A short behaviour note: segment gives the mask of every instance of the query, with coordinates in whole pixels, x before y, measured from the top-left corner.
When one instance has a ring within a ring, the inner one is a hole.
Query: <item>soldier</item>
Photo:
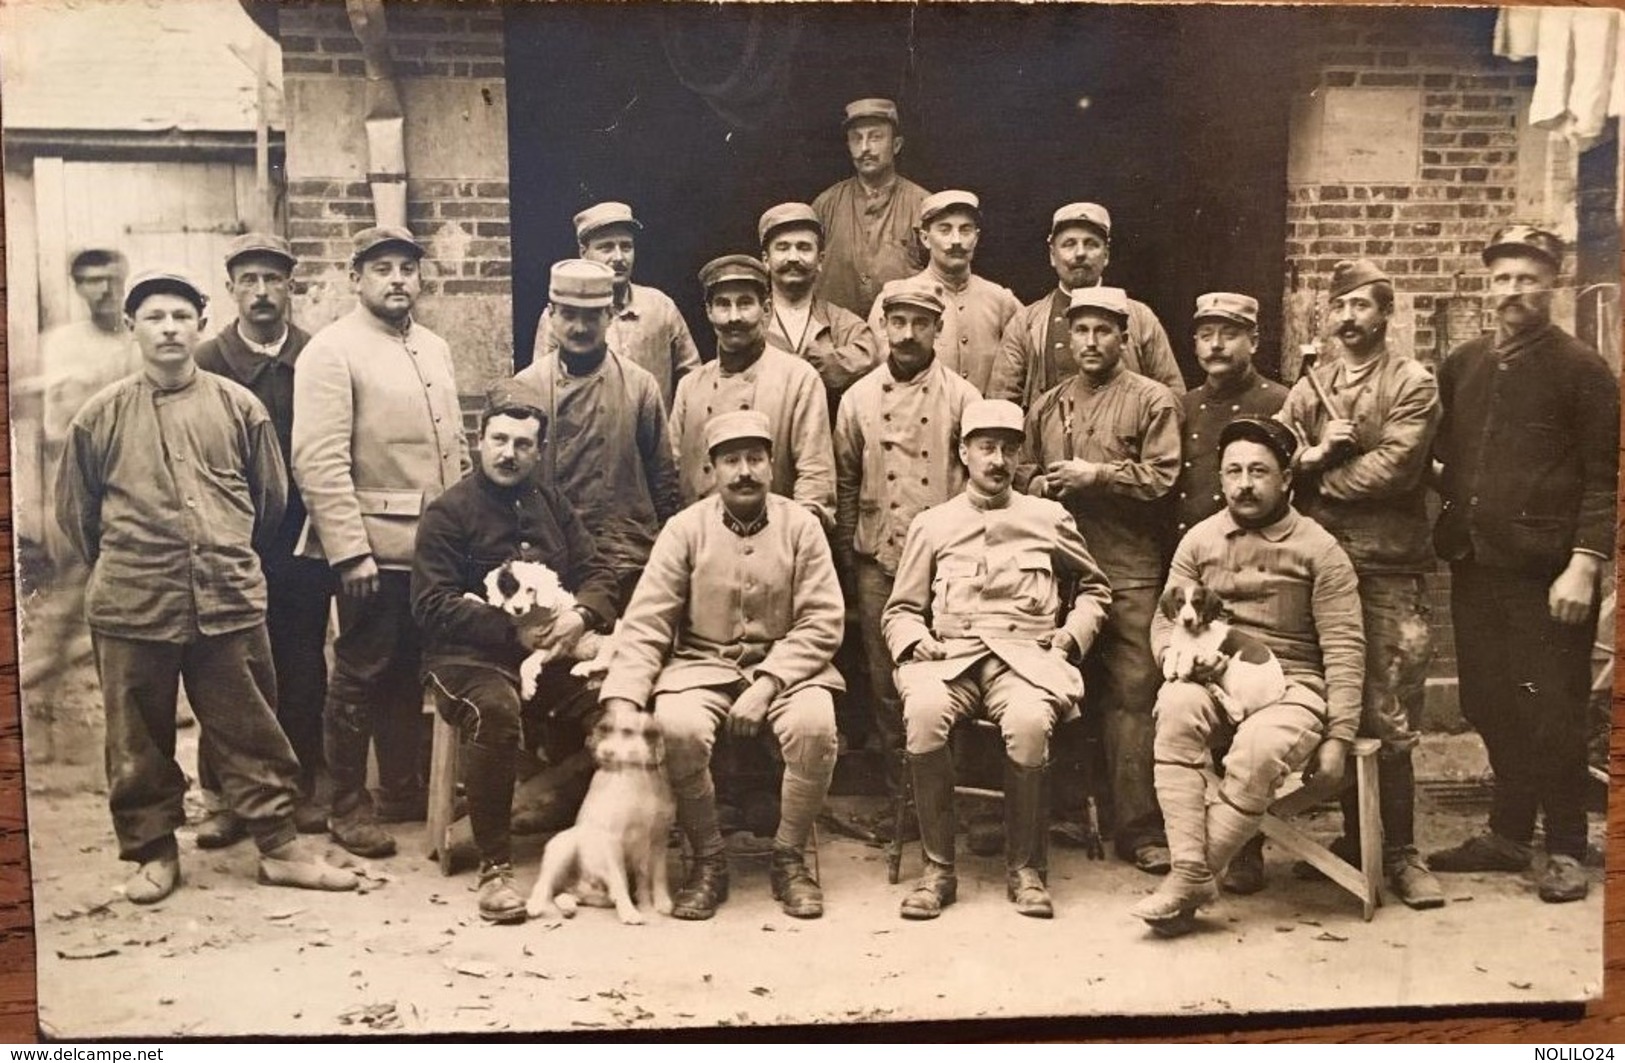
[[[827,526],[833,524],[835,492],[828,409],[823,383],[809,363],[766,344],[766,328],[772,312],[768,274],[760,259],[733,254],[710,261],[700,272],[708,317],[716,332],[718,356],[680,383],[670,420],[678,459],[681,498],[685,506],[711,493],[715,486],[705,427],[711,417],[733,410],[755,409],[767,414],[773,437],[771,490],[806,505]]]
[[[614,328],[613,285],[616,277],[606,265],[583,260],[566,260],[551,267],[548,324],[554,333],[552,351],[516,375],[516,381],[533,391],[547,421],[539,456],[539,476],[567,499],[581,522],[592,529],[598,557],[615,571],[618,586],[617,609],[625,608],[661,526],[679,509],[676,468],[671,450],[667,417],[657,381],[647,372],[607,345]]]
[[[865,320],[814,292],[826,258],[824,227],[814,209],[802,203],[783,203],[762,214],[758,226],[763,259],[771,281],[772,318],[766,334],[768,344],[808,361],[821,375],[828,393],[832,419],[845,389],[875,366],[877,360],[875,336]]]
[[[908,756],[925,858],[925,873],[900,904],[903,919],[933,919],[956,900],[954,770],[948,735],[957,720],[980,714],[1000,725],[1006,749],[1003,794],[1006,840],[1007,897],[1026,917],[1051,918],[1054,909],[1047,888],[1047,815],[1044,788],[1050,734],[1058,721],[1074,716],[1084,688],[1074,663],[1087,653],[1104,618],[1111,592],[1069,513],[1057,503],[1012,492],[1012,484],[1023,436],[1022,411],[1012,403],[979,399],[963,409],[958,453],[969,480],[964,492],[921,513],[910,525],[883,620],[885,640],[898,669]],[[1076,580],[1077,595],[1065,618],[1061,618],[1063,576]]]
[[[1115,847],[1119,856],[1151,875],[1167,873],[1169,858],[1152,780],[1153,705],[1163,677],[1152,656],[1149,633],[1163,577],[1164,504],[1180,468],[1179,406],[1172,392],[1162,384],[1128,370],[1121,360],[1131,319],[1127,296],[1121,289],[1095,286],[1073,289],[1068,315],[1078,375],[1045,393],[1027,414],[1024,466],[1018,480],[1032,494],[1061,501],[1071,513],[1111,584],[1111,604],[1093,657],[1085,664],[1103,733]]]
[[[637,234],[643,227],[627,204],[605,201],[576,214],[573,220],[580,258],[604,264],[614,271],[614,309],[608,331],[608,346],[624,360],[643,368],[655,378],[664,407],[670,409],[677,381],[700,365],[699,353],[685,321],[672,299],[657,288],[632,283]],[[555,352],[559,343],[550,308],[543,311],[537,327],[532,362],[543,362]]]
[[[1431,651],[1426,576],[1433,568],[1425,483],[1441,412],[1434,375],[1419,363],[1388,345],[1388,322],[1393,309],[1394,283],[1372,261],[1362,259],[1336,263],[1329,290],[1335,357],[1295,384],[1278,416],[1305,444],[1294,460],[1297,508],[1332,533],[1353,563],[1358,577],[1366,650],[1361,731],[1382,741],[1378,762],[1385,873],[1394,892],[1410,907],[1429,910],[1445,904],[1442,889],[1424,864],[1414,844],[1415,783],[1413,761]],[[1359,864],[1358,801],[1352,787],[1342,794],[1343,833],[1331,849],[1352,864]],[[1319,394],[1336,406],[1329,410]]]
[[[278,529],[258,555],[267,583],[267,626],[277,683],[276,715],[302,768],[294,818],[301,833],[325,832],[326,812],[316,791],[324,769],[322,713],[327,677],[325,646],[333,584],[332,572],[322,560],[297,556],[295,549],[306,520],[306,509],[296,486],[287,483],[287,507]],[[229,243],[225,260],[229,290],[238,305],[238,319],[198,346],[194,356],[199,368],[227,377],[248,388],[270,413],[285,464],[291,465],[294,372],[298,359],[311,337],[288,319],[291,275],[297,263],[283,237],[248,232]],[[246,827],[225,807],[207,746],[199,752],[199,781],[211,814],[196,830],[199,848],[220,848],[245,837]]]
[[[909,276],[924,262],[915,231],[920,205],[929,193],[896,172],[896,160],[903,148],[898,108],[890,99],[866,98],[846,105],[843,128],[855,175],[829,187],[812,202],[828,241],[828,254],[819,284],[819,295],[853,314],[866,315],[885,282]]]
[[[58,473],[56,517],[70,543],[92,571],[85,602],[106,715],[108,798],[121,859],[137,865],[125,884],[125,897],[136,904],[156,904],[176,890],[182,876],[174,831],[184,822],[185,775],[175,761],[176,693],[183,681],[228,805],[260,849],[259,880],[268,884],[333,891],[357,889],[357,878],[305,850],[293,822],[299,765],[274,716],[276,685],[265,621],[265,582],[254,549],[274,536],[284,509],[286,477],[275,429],[263,406],[245,388],[214,374],[199,372],[193,358],[208,301],[198,285],[178,271],[152,271],[134,277],[124,302],[127,325],[141,348],[145,370],[99,392],[73,417]]]
[[[966,405],[980,398],[970,383],[936,360],[934,344],[944,305],[932,284],[896,286],[883,297],[889,352],[887,360],[851,387],[842,401],[836,421],[834,445],[837,480],[836,556],[842,570],[854,572],[859,626],[874,696],[875,725],[886,755],[885,778],[894,802],[904,783],[902,711],[892,676],[893,664],[882,632],[882,613],[891,594],[903,543],[915,515],[960,493],[965,473],[956,456],[957,428]]]
[[[650,699],[665,736],[668,772],[677,803],[677,819],[695,855],[688,880],[674,897],[673,915],[678,919],[708,920],[729,894],[728,872],[709,763],[719,729],[741,739],[755,738],[765,721],[778,741],[784,764],[780,822],[774,839],[770,880],[773,896],[793,918],[816,918],[823,913],[823,892],[805,865],[804,849],[833,777],[838,742],[832,694],[845,688],[831,662],[841,640],[844,606],[824,530],[808,510],[770,492],[774,430],[761,410],[734,410],[716,416],[705,425],[709,455],[717,470],[717,493],[685,509],[663,529],[618,633],[616,658],[601,691],[601,704],[643,708]]]
[[[1619,417],[1617,385],[1600,355],[1550,321],[1552,296],[1562,265],[1562,241],[1544,230],[1516,224],[1497,232],[1483,253],[1497,318],[1497,330],[1453,350],[1439,372],[1444,417],[1436,443],[1443,508],[1434,532],[1435,547],[1452,568],[1452,605],[1463,710],[1484,741],[1497,782],[1487,832],[1429,857],[1432,870],[1451,872],[1520,871],[1529,867],[1536,815],[1543,814],[1547,858],[1537,888],[1543,902],[1579,901],[1587,895],[1586,721],[1590,645],[1597,622],[1599,574],[1613,553]]]
[[[1050,261],[1058,277],[1058,289],[1021,310],[1006,328],[988,385],[989,397],[1009,399],[1029,409],[1040,395],[1078,372],[1070,343],[1067,315],[1073,290],[1099,285],[1110,256],[1112,220],[1106,208],[1094,203],[1071,203],[1054,211],[1048,242]],[[1165,331],[1148,305],[1129,299],[1129,321],[1121,360],[1130,371],[1158,380],[1177,395],[1185,392],[1185,383]]]
[[[1005,326],[1022,307],[1013,293],[1007,288],[973,274],[973,261],[982,230],[979,198],[972,192],[954,190],[937,193],[926,198],[920,207],[919,236],[930,257],[926,269],[907,280],[911,283],[926,282],[937,285],[946,307],[937,339],[937,357],[978,389],[979,394],[986,389]],[[870,326],[881,339],[881,352],[885,353],[883,299],[877,299],[869,314]]]
[[[464,475],[468,459],[450,350],[445,341],[412,318],[425,248],[406,229],[374,226],[355,235],[350,277],[359,304],[316,334],[303,353],[294,381],[293,473],[310,515],[300,553],[324,559],[338,577],[338,633],[324,711],[325,747],[334,789],[328,827],[337,843],[357,856],[382,857],[395,852],[395,840],[378,822],[422,819],[426,808],[419,636],[411,615],[410,581],[415,535],[422,508]],[[366,787],[369,743],[376,746],[381,802],[377,813]]]

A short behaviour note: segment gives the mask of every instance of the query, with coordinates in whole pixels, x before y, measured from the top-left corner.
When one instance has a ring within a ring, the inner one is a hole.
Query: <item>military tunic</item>
[[[938,361],[961,375],[982,393],[986,393],[1006,324],[1022,309],[1019,300],[1008,288],[973,274],[958,288],[930,267],[899,284],[933,284],[946,303],[935,346]],[[889,354],[882,297],[877,298],[869,313],[869,325],[875,332],[881,356]]]

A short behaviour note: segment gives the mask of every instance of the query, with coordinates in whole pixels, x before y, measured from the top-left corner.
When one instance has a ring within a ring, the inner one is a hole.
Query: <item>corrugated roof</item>
[[[275,88],[268,99],[272,128],[282,128],[281,59],[278,44],[259,30],[235,0],[6,0],[0,7],[0,116],[6,128],[163,132],[252,132],[256,123],[255,63],[258,49],[265,48],[268,78]]]

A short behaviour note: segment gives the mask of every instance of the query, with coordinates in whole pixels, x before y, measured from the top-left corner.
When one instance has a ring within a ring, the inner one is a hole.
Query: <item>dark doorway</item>
[[[851,172],[838,126],[843,104],[862,95],[890,96],[901,104],[906,142],[899,170],[929,189],[969,188],[983,197],[986,221],[976,271],[1034,300],[1055,283],[1043,248],[1050,213],[1063,202],[1095,199],[1114,213],[1114,254],[1107,276],[1158,311],[1190,376],[1188,319],[1196,294],[1211,289],[1240,290],[1261,298],[1267,352],[1278,320],[1284,244],[1287,131],[1294,47],[1304,16],[1288,8],[946,4],[654,5],[536,4],[506,10],[516,333],[520,364],[527,363],[551,262],[576,253],[569,217],[585,205],[610,198],[628,201],[645,225],[635,276],[670,293],[687,316],[703,353],[711,350],[694,273],[711,255],[755,249],[755,221],[764,208],[787,199],[807,200]]]

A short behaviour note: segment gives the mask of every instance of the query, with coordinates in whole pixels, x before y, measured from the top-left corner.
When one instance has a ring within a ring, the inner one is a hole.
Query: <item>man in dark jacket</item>
[[[522,712],[535,706],[557,721],[580,718],[592,711],[595,699],[582,682],[568,675],[568,660],[544,669],[533,706],[522,705],[517,667],[533,649],[549,648],[564,658],[588,630],[606,631],[616,618],[616,580],[612,569],[598,557],[593,541],[560,493],[533,477],[547,427],[536,393],[509,380],[493,387],[482,420],[478,466],[426,508],[418,528],[411,586],[412,611],[425,645],[424,671],[443,717],[463,731],[470,825],[481,859],[478,913],[488,922],[515,923],[525,920],[525,900],[514,887],[510,843],[510,819]],[[513,559],[549,565],[579,604],[545,629],[521,629],[502,609],[464,595],[483,596],[487,573]]]
[[[317,780],[324,766],[322,720],[327,675],[325,644],[333,582],[330,568],[320,560],[295,556],[295,549],[307,515],[302,496],[289,479],[285,514],[271,537],[258,552],[268,591],[267,624],[277,685],[277,718],[302,768],[294,818],[301,833],[321,833],[326,831],[326,812],[317,797]],[[193,352],[199,367],[246,386],[269,411],[285,465],[290,465],[293,416],[293,379],[297,358],[311,337],[289,320],[290,278],[297,263],[286,239],[255,231],[233,239],[226,249],[227,287],[238,306],[238,317]],[[206,750],[200,750],[199,775],[210,815],[199,827],[195,838],[200,848],[220,848],[245,837],[245,827],[220,801],[216,771]]]
[[[1484,252],[1497,329],[1453,351],[1439,373],[1444,418],[1434,453],[1442,465],[1443,510],[1434,532],[1435,548],[1452,566],[1452,604],[1463,711],[1485,742],[1497,784],[1487,832],[1429,858],[1433,870],[1453,872],[1520,871],[1529,866],[1536,815],[1543,813],[1547,857],[1538,892],[1546,902],[1575,901],[1586,897],[1586,710],[1590,680],[1589,655],[1597,618],[1600,574],[1614,547],[1619,405],[1616,383],[1599,354],[1551,323],[1550,307],[1562,260],[1561,239],[1537,228],[1516,224],[1498,231]]]

